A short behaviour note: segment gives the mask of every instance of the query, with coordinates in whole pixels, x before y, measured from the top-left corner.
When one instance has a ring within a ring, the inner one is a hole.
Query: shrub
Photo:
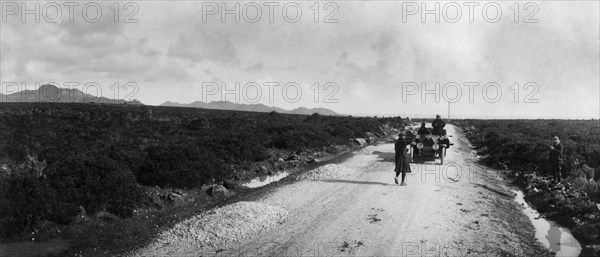
[[[169,145],[167,146],[153,146],[148,149],[146,159],[136,172],[136,179],[141,184],[151,186],[190,188],[208,183],[213,179],[221,179],[222,169],[221,165],[217,162],[217,158],[207,150],[200,150],[196,145]]]
[[[55,207],[50,214],[53,221],[64,223],[68,222],[68,218],[76,215],[79,206],[84,207],[87,212],[93,213],[104,209],[121,217],[127,217],[131,215],[136,205],[141,202],[143,194],[136,182],[132,172],[125,167],[119,166],[117,162],[104,156],[86,156],[82,155],[68,157],[48,165],[46,173],[48,184],[56,191],[57,195],[55,202]]]
[[[213,156],[228,163],[254,162],[266,160],[269,156],[263,143],[262,143],[257,139],[260,135],[247,133],[239,134],[227,133],[219,136],[215,136],[210,143],[203,142],[199,142],[199,144],[207,144],[211,148],[205,147],[204,150],[215,154]]]
[[[187,128],[194,130],[208,129],[210,127],[210,123],[206,116],[199,116],[187,124]]]
[[[1,179],[0,184],[0,204],[3,208],[0,208],[0,236],[7,237],[27,230],[39,222],[49,217],[52,205],[56,197],[56,193],[47,183],[43,178],[36,176],[37,172],[31,168],[27,170],[17,171]]]
[[[332,132],[333,135],[337,137],[340,137],[346,139],[350,139],[355,137],[354,132],[350,129],[346,127],[340,126],[339,128],[335,128]]]
[[[274,140],[273,145],[278,148],[297,150],[309,148],[319,148],[320,146],[327,145],[332,141],[331,137],[326,133],[319,131],[302,130],[298,131],[289,131],[285,132],[280,135]]]
[[[128,169],[118,166],[114,160],[101,156],[73,156],[52,163],[41,173],[32,166],[23,164],[24,170],[15,170],[9,175],[2,177],[0,184],[0,218],[0,234],[4,237],[21,233],[28,231],[41,221],[48,220],[58,223],[67,224],[78,214],[80,205],[87,211],[92,213],[102,210],[106,210],[121,217],[127,217],[131,215],[136,205],[141,202],[143,194],[132,174]]]

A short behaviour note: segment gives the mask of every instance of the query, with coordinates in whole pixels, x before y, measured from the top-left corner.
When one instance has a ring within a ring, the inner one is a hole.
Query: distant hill
[[[120,99],[111,99],[104,97],[99,97],[84,93],[77,89],[59,88],[50,84],[44,84],[36,90],[25,90],[6,95],[0,94],[0,102],[57,102],[66,103],[70,102],[81,103],[97,103],[120,104],[143,104],[137,100],[128,101]]]
[[[183,107],[187,107],[208,109],[231,110],[241,111],[264,112],[270,112],[275,111],[279,113],[299,114],[306,115],[312,115],[313,113],[317,113],[321,115],[327,115],[338,116],[341,115],[329,109],[323,108],[312,108],[310,109],[302,107],[291,110],[286,110],[281,108],[263,105],[264,104],[239,104],[227,101],[216,101],[207,103],[199,101],[197,101],[187,104],[185,104],[167,101],[159,106]]]

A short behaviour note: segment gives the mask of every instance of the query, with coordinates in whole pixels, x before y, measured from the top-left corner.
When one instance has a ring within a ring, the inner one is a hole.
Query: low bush
[[[136,172],[136,178],[139,183],[144,185],[153,186],[185,188],[193,188],[211,182],[212,179],[221,179],[222,173],[222,167],[213,154],[205,149],[201,150],[194,145],[172,145],[168,146],[152,146],[147,151],[147,157]]]
[[[0,192],[0,203],[4,206],[0,210],[0,226],[4,237],[17,234],[28,230],[41,221],[45,220],[65,224],[70,222],[79,213],[81,205],[89,214],[105,210],[122,217],[131,216],[133,210],[141,202],[143,195],[140,187],[136,184],[134,176],[128,169],[121,167],[112,159],[102,156],[73,156],[73,157],[51,163],[42,173],[25,165],[23,170],[16,166],[10,174],[3,177]]]
[[[45,172],[48,184],[55,190],[59,196],[58,206],[66,209],[58,211],[60,217],[70,217],[74,216],[73,210],[77,210],[78,206],[82,206],[87,212],[94,213],[102,210],[106,210],[119,216],[124,217],[130,216],[135,207],[142,200],[142,190],[136,183],[134,175],[128,168],[120,166],[116,161],[104,156],[93,156],[84,155],[80,156],[74,156],[49,164]],[[68,215],[64,215],[65,211]]]
[[[3,208],[0,208],[0,236],[5,237],[16,234],[31,228],[39,222],[50,217],[57,197],[56,191],[50,187],[45,179],[37,176],[35,170],[30,169],[19,171],[15,171],[8,175],[3,176],[0,181],[0,204]]]

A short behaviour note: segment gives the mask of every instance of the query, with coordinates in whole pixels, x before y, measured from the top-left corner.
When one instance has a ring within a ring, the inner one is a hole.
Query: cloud
[[[361,84],[369,84],[373,87],[383,87],[397,81],[399,70],[394,70],[393,68],[404,61],[402,54],[405,42],[399,39],[396,32],[383,29],[384,30],[375,31],[364,41],[368,44],[359,48],[354,48],[343,51],[334,63],[339,68],[338,72],[349,78],[351,82]]]
[[[251,65],[246,68],[245,70],[251,72],[261,71],[264,70],[264,66],[263,63],[257,63],[252,65]]]
[[[169,64],[162,66],[154,66],[151,70],[150,75],[144,78],[140,78],[141,81],[154,82],[167,82],[171,83],[178,82],[191,82],[191,77],[188,72],[184,69],[178,64],[174,62],[170,62]]]
[[[169,48],[168,52],[168,56],[186,59],[193,62],[212,61],[229,64],[238,62],[236,49],[228,37],[217,31],[208,31],[201,26],[197,26],[192,29],[180,34],[176,43]]]
[[[469,23],[465,16],[459,23],[420,23],[418,15],[408,23],[401,22],[401,2],[338,2],[337,24],[315,23],[311,12],[306,12],[300,23],[286,23],[276,15],[274,24],[266,20],[256,23],[221,23],[218,17],[207,23],[202,22],[200,2],[178,2],[174,4],[159,1],[139,2],[138,24],[114,23],[110,14],[97,23],[76,22],[46,23],[20,23],[17,16],[2,24],[0,70],[3,79],[23,81],[86,81],[100,79],[142,82],[147,86],[142,96],[157,104],[165,100],[193,101],[196,95],[178,94],[179,90],[190,91],[203,81],[225,80],[229,83],[259,80],[268,73],[272,80],[282,83],[293,81],[303,85],[331,82],[338,83],[340,103],[335,105],[339,112],[362,111],[373,113],[383,110],[427,108],[432,106],[410,106],[399,103],[401,82],[434,83],[477,81],[484,84],[490,81],[507,82],[539,82],[541,103],[522,108],[530,113],[550,111],[564,115],[590,109],[586,114],[597,114],[598,77],[600,44],[598,33],[598,2],[538,2],[540,23],[530,24],[513,22],[511,3],[501,3],[504,15],[499,23],[484,22],[480,16],[475,17],[476,23]],[[522,112],[511,105],[495,104],[485,108],[489,113]],[[464,106],[456,105],[453,110],[474,113],[481,109],[469,103]],[[311,10],[312,3],[301,3],[303,10]],[[512,84],[502,83],[506,93]],[[567,105],[576,100],[581,107]],[[102,6],[109,13],[111,3]],[[434,111],[443,111],[444,105]],[[508,95],[505,101],[513,101]]]
[[[163,61],[161,51],[148,45],[148,37],[137,37],[129,30],[133,28],[121,22],[115,23],[110,15],[104,15],[97,23],[83,22],[70,22],[63,20],[58,23],[22,23],[17,20],[2,24],[2,57],[0,61],[2,65],[2,77],[31,83],[35,82],[44,83],[48,81],[95,81],[102,80],[143,82],[148,81],[184,81],[189,78],[189,74],[176,63],[168,63]]]

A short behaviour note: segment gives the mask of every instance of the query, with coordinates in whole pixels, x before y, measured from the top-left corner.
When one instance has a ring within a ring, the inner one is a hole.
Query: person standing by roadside
[[[410,138],[404,133],[400,133],[398,139],[395,144],[395,167],[394,171],[396,172],[395,183],[398,184],[398,178],[400,174],[402,174],[401,181],[401,186],[405,186],[408,184],[405,182],[406,176],[406,172],[411,173],[410,165],[409,163],[407,149],[407,145],[411,145]]]
[[[551,148],[551,150],[548,156],[548,161],[550,170],[553,176],[553,181],[556,183],[560,183],[562,178],[562,173],[561,175],[562,167],[562,157],[563,147],[558,137],[554,135],[553,141],[553,145],[549,148]]]

